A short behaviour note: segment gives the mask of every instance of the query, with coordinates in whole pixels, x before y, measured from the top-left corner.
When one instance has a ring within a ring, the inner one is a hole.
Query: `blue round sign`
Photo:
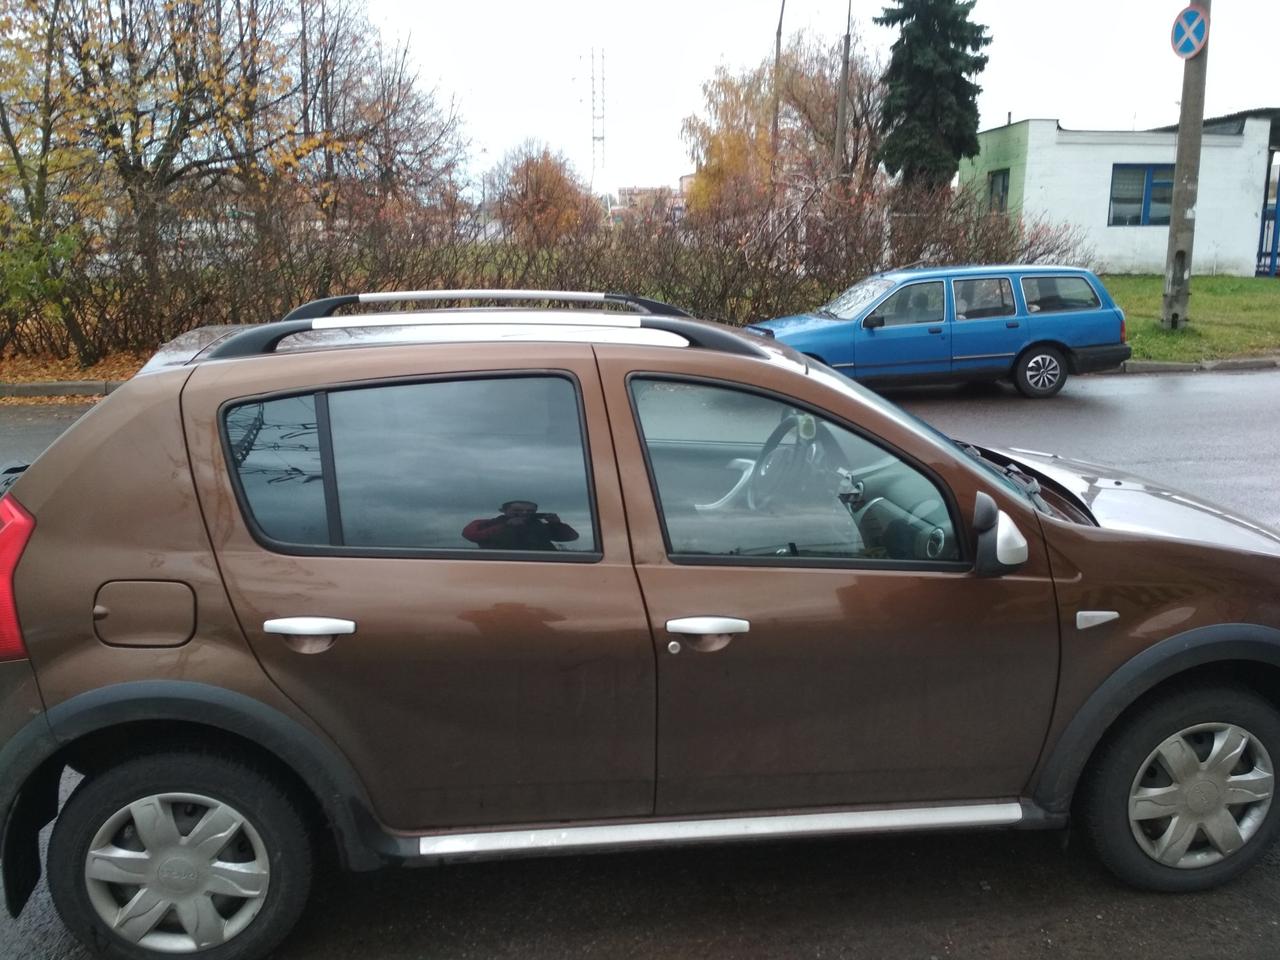
[[[1191,59],[1201,52],[1208,40],[1209,21],[1208,12],[1201,7],[1193,4],[1181,11],[1175,19],[1171,36],[1171,42],[1174,53],[1184,59]]]

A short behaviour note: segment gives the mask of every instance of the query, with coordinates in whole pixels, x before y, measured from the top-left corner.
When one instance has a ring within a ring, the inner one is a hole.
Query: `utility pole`
[[[1180,329],[1188,324],[1188,306],[1198,187],[1207,67],[1210,0],[1199,0],[1204,22],[1202,34],[1192,6],[1183,12],[1175,22],[1173,37],[1174,51],[1185,58],[1167,253],[1163,294],[1161,326],[1166,329]],[[1194,46],[1198,35],[1203,43],[1189,55],[1179,51],[1179,37],[1183,38],[1188,50]]]
[[[846,30],[843,41],[843,59],[837,96],[836,133],[833,151],[833,175],[841,178],[844,174],[846,135],[847,105],[851,41],[851,0],[849,2],[846,23]]]
[[[777,170],[779,145],[779,125],[781,76],[780,65],[783,20],[786,0],[782,0],[777,30],[775,38],[775,59],[773,73],[773,89],[770,180],[771,202],[776,199]]]

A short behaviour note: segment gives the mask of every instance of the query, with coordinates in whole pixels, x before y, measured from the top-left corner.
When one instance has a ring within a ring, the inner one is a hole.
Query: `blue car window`
[[[1017,313],[1010,281],[1006,278],[983,278],[971,280],[958,280],[954,282],[956,320],[974,320],[994,317],[1011,316]]]
[[[945,300],[944,285],[941,281],[911,284],[898,290],[875,309],[874,314],[884,317],[885,326],[943,322],[945,315]]]
[[[1096,309],[1100,307],[1100,301],[1088,281],[1078,276],[1043,276],[1039,277],[1026,277],[1022,279],[1023,292],[1029,311],[1045,313]]]

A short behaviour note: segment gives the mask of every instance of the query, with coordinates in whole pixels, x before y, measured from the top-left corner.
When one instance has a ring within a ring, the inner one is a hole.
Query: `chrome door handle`
[[[694,635],[719,635],[743,633],[749,632],[750,625],[748,620],[719,616],[697,616],[667,620],[665,626],[668,633]]]
[[[289,636],[329,636],[355,634],[356,626],[354,621],[336,618],[308,616],[299,616],[267,620],[262,624],[265,633]]]

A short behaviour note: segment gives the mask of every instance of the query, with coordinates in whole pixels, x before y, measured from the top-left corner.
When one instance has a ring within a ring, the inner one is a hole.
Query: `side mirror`
[[[885,326],[885,320],[883,315],[877,314],[872,314],[865,318],[862,325],[866,329],[876,329]]]
[[[1027,562],[1029,554],[1028,543],[1012,519],[1004,512],[999,510],[994,500],[987,493],[979,492],[976,497],[974,512],[974,527],[977,534],[976,575],[984,577],[996,577],[1014,572]]]

